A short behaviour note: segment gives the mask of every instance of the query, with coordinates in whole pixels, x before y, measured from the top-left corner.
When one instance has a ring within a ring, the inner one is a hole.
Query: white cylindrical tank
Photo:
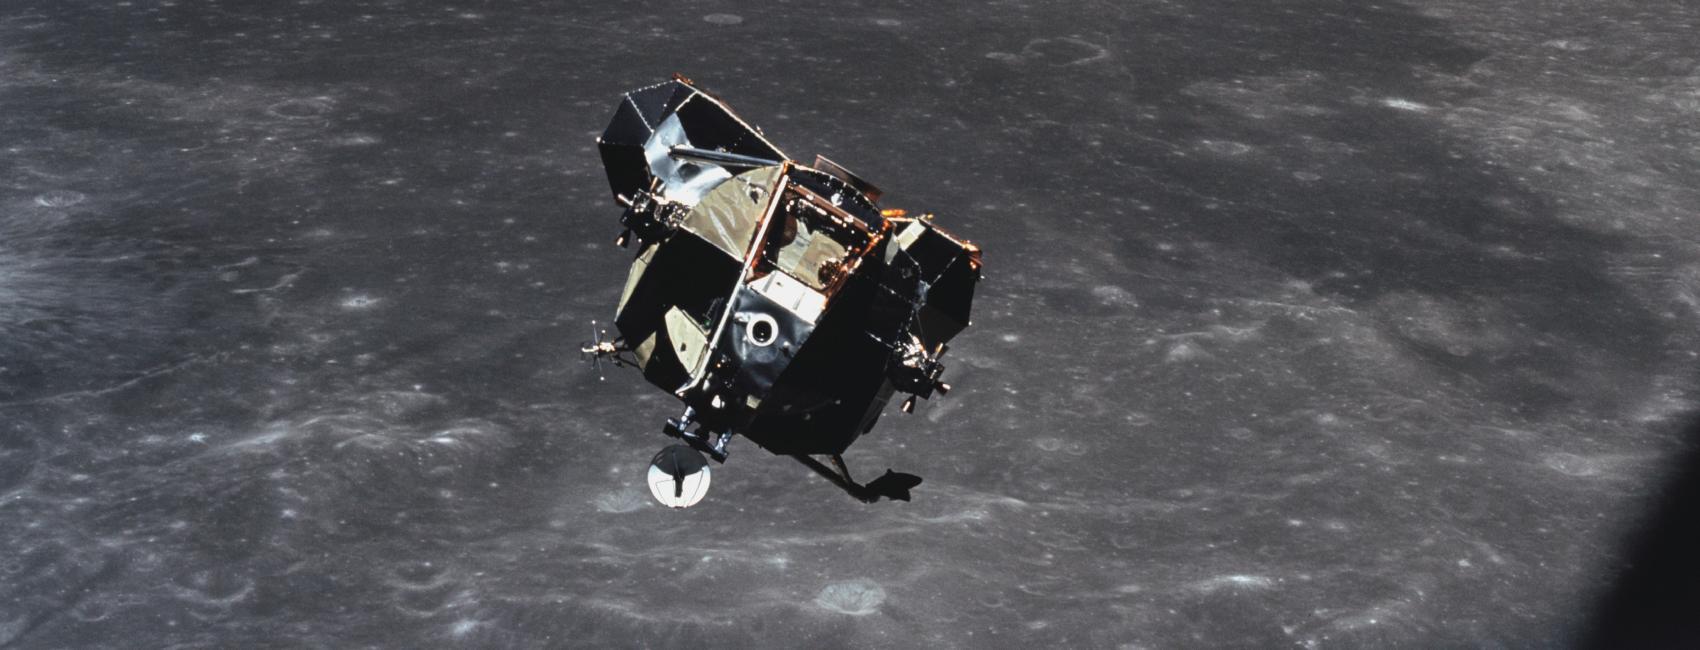
[[[685,508],[696,504],[705,496],[710,483],[711,473],[706,461],[700,453],[687,445],[672,445],[661,450],[652,460],[647,477],[652,494],[661,504],[671,508]]]

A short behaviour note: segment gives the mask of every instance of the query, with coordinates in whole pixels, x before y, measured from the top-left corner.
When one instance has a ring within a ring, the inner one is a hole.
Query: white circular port
[[[750,315],[749,321],[746,327],[746,339],[752,344],[763,347],[771,345],[777,336],[777,324],[773,318],[766,314],[755,313]]]

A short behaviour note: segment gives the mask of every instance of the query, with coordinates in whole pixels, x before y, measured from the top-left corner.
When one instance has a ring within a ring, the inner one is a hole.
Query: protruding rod
[[[600,364],[604,347],[600,331],[598,330],[596,320],[591,320],[590,327],[592,336],[593,346],[589,348],[593,365],[598,375],[599,381],[606,381],[605,375]]]
[[[693,160],[724,166],[749,167],[760,167],[778,165],[781,161],[732,153],[694,148],[683,145],[675,145],[670,151],[670,155],[677,158]]]

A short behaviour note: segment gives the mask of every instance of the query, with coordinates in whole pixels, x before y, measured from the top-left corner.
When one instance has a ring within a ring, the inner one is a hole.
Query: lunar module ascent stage
[[[628,93],[598,143],[615,201],[624,208],[618,242],[637,251],[616,310],[614,339],[592,324],[592,339],[581,351],[593,361],[638,368],[649,382],[681,399],[684,412],[666,421],[663,432],[682,441],[657,453],[649,472],[650,489],[663,504],[681,508],[698,503],[708,488],[710,472],[703,454],[724,463],[734,433],[775,454],[792,456],[858,498],[872,503],[882,497],[906,500],[918,477],[891,472],[863,486],[852,479],[841,455],[859,436],[871,430],[894,394],[906,393],[901,409],[911,413],[917,399],[948,392],[941,361],[949,340],[966,327],[981,265],[981,250],[935,226],[930,214],[916,218],[877,206],[880,190],[824,157],[807,166],[789,158],[720,100],[679,75],[672,80]]]

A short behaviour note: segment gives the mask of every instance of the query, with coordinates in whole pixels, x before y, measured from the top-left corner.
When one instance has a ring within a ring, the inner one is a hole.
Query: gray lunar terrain
[[[945,3],[782,3],[10,0],[0,23],[0,648],[376,647],[1547,647],[1574,644],[1590,603],[1622,558],[1617,544],[1659,482],[1695,394],[1700,335],[1700,7],[1682,2],[1227,0]],[[653,503],[641,478],[677,402],[627,370],[599,380],[576,356],[592,319],[610,318],[629,262],[594,142],[622,94],[679,71],[718,94],[795,158],[824,153],[886,189],[885,206],[928,212],[987,252],[973,323],[946,357],[953,393],[887,417],[846,456],[862,478],[892,469],[925,477],[911,501],[862,505],[798,464],[738,440],[701,506],[672,512]]]

